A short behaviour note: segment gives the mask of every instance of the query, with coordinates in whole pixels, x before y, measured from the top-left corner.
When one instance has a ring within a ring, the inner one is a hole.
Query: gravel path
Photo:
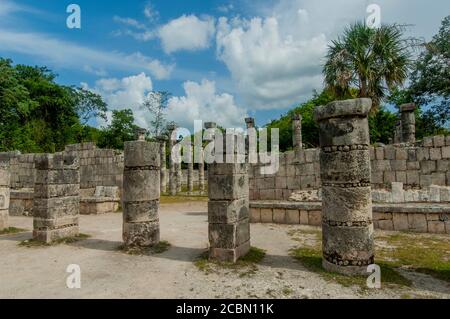
[[[257,224],[251,226],[252,245],[266,250],[267,254],[254,274],[243,271],[218,268],[207,274],[196,267],[193,262],[207,248],[207,209],[204,201],[179,204],[164,204],[161,208],[161,239],[170,242],[172,247],[162,254],[150,256],[131,256],[117,250],[121,243],[122,214],[111,214],[99,216],[81,216],[81,233],[89,234],[91,238],[72,244],[34,248],[18,247],[19,242],[31,238],[31,232],[0,237],[0,298],[400,298],[405,297],[450,298],[450,288],[448,284],[425,275],[405,271],[404,275],[414,282],[414,288],[363,290],[357,287],[346,287],[326,281],[317,274],[307,271],[303,266],[288,255],[289,249],[299,244],[288,235],[290,230],[300,229],[304,226]],[[66,284],[66,267],[70,264],[79,264],[82,272],[82,289],[67,289]],[[32,230],[32,218],[20,217],[10,217],[11,226]]]

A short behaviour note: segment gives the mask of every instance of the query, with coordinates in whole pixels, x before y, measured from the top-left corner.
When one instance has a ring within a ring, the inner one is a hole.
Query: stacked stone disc
[[[79,194],[80,186],[79,161],[77,156],[63,153],[57,153],[55,154],[46,154],[40,155],[35,157],[36,178],[34,186],[33,215],[33,236],[35,240],[41,241],[49,243],[59,239],[77,236],[79,233],[79,214],[80,198]]]
[[[0,162],[0,232],[8,228],[9,207],[10,199],[10,177],[9,164],[5,162]]]
[[[326,270],[347,274],[366,274],[367,266],[374,263],[372,210],[371,191],[371,172],[369,147],[370,141],[368,123],[368,116],[372,103],[370,99],[356,99],[344,101],[337,101],[315,109],[315,118],[319,125],[321,150],[320,159],[321,176],[323,191],[322,217],[323,225],[323,265]]]
[[[158,243],[160,239],[159,212],[160,188],[160,147],[159,143],[151,143],[144,141],[125,142],[124,156],[123,209],[123,240],[126,247],[135,246],[143,247],[152,246]]]
[[[209,233],[210,251],[210,258],[222,261],[231,262],[235,262],[241,257],[246,255],[250,248],[249,204],[248,164],[244,163],[214,163],[208,165],[208,193],[209,197],[208,208]]]

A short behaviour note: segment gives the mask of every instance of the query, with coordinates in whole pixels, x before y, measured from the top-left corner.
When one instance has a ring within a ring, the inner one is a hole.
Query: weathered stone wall
[[[94,189],[98,186],[117,186],[121,191],[123,187],[123,178],[124,160],[123,153],[117,150],[105,149],[100,149],[96,147],[94,143],[86,143],[82,144],[75,144],[66,146],[65,152],[69,154],[75,154],[79,157],[80,165],[80,189]]]
[[[17,151],[13,152],[6,152],[0,153],[0,162],[9,162],[10,169],[11,175],[11,189],[22,189],[26,188],[31,189],[34,187],[35,177],[36,172],[34,163],[36,154],[22,154]]]
[[[417,146],[408,146],[404,144],[370,147],[372,182],[372,189],[390,189],[392,181],[403,183],[405,189],[423,189],[432,185],[445,186],[450,186],[450,136],[438,136],[426,138],[421,142],[417,142]],[[250,176],[250,200],[288,200],[294,191],[303,190],[317,190],[321,187],[318,149],[305,149],[297,152],[297,157],[293,151],[280,154],[280,169],[276,175],[260,175],[260,165],[252,165],[249,172]]]

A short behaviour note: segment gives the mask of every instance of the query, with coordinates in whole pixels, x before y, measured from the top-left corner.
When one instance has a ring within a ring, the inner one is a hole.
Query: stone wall
[[[0,161],[5,162],[9,162],[11,177],[11,189],[33,189],[35,180],[36,173],[34,161],[35,161],[36,154],[22,154],[17,151],[13,152],[6,152],[0,153]]]
[[[123,174],[124,162],[123,153],[117,150],[105,149],[98,149],[94,143],[86,143],[82,144],[66,145],[65,153],[77,155],[80,163],[80,189],[94,189],[98,186],[117,186],[121,191],[123,186]]]
[[[413,146],[402,144],[374,147],[370,148],[372,175],[372,189],[390,189],[392,182],[403,183],[405,189],[423,189],[432,185],[443,186],[450,186],[450,136],[438,136],[427,138]],[[293,151],[280,154],[280,169],[276,175],[260,175],[260,165],[252,165],[250,172],[250,200],[288,200],[296,190],[317,190],[321,187],[319,157],[319,149],[297,150],[297,154]]]

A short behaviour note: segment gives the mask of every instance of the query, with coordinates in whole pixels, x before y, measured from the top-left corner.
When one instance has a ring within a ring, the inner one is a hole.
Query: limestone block
[[[438,160],[437,163],[437,171],[440,172],[445,172],[450,171],[450,160]]]
[[[396,174],[396,182],[402,183],[405,184],[407,183],[407,180],[406,171],[397,171]]]
[[[79,214],[79,210],[80,196],[69,196],[67,197],[63,197],[44,199],[36,198],[33,202],[33,216],[37,218],[51,219],[60,217],[71,216],[75,216]]]
[[[403,183],[393,182],[395,183],[391,183],[392,193],[392,198],[394,203],[401,203],[405,201],[403,186]]]
[[[323,191],[322,210],[324,218],[331,221],[345,223],[349,221],[368,221],[372,218],[368,212],[372,210],[371,197],[371,188],[369,187],[350,188],[330,187],[323,187]]]
[[[123,222],[123,241],[126,246],[152,246],[158,243],[160,239],[160,231],[159,222],[139,222],[133,223]]]
[[[394,171],[405,171],[406,169],[406,160],[392,160],[391,163],[391,169]]]
[[[34,198],[49,198],[69,196],[78,196],[80,189],[80,184],[36,184],[34,191]]]
[[[379,221],[378,222],[378,228],[382,230],[391,231],[395,230],[394,229],[394,227],[393,220],[381,220]]]
[[[395,160],[396,158],[396,148],[392,146],[387,146],[385,149],[385,159],[388,160]]]
[[[250,222],[255,223],[260,223],[261,221],[261,209],[259,208],[250,208]]]
[[[248,220],[243,220],[237,223],[229,224],[215,224],[209,223],[209,237],[210,247],[216,248],[229,249],[234,249],[239,246],[246,243],[250,240],[250,228],[249,224]]]
[[[322,224],[322,212],[320,211],[309,211],[308,214],[308,221],[309,225],[314,226],[321,226]]]
[[[444,173],[432,173],[431,178],[431,183],[432,185],[436,185],[445,186],[446,184],[446,177]]]
[[[208,174],[208,195],[211,200],[227,200],[238,199],[243,197],[248,196],[248,175],[244,174],[238,175],[216,175]]]
[[[42,230],[38,229],[33,229],[33,238],[38,241],[41,241],[46,243],[50,243],[57,240],[65,238],[76,237],[79,233],[79,226],[77,225],[71,225],[66,227],[57,229],[46,229]]]
[[[442,187],[440,190],[440,198],[441,202],[450,202],[450,187]]]
[[[309,215],[308,211],[302,210],[300,212],[300,224],[303,225],[309,225]]]
[[[127,167],[152,167],[150,168],[160,170],[160,160],[159,143],[150,143],[143,141],[132,141],[130,142],[126,142],[124,148],[124,152],[126,155],[124,159],[124,166]]]
[[[404,231],[409,229],[408,214],[399,213],[395,213],[394,215],[393,213],[393,218],[394,230],[399,231]]]
[[[418,148],[416,151],[417,155],[417,159],[418,161],[422,161],[429,160],[430,158],[429,148]]]
[[[247,198],[240,199],[231,201],[208,201],[208,219],[209,223],[235,223],[243,219],[249,219],[249,202]]]
[[[396,148],[396,160],[407,160],[408,158],[408,153],[406,149],[402,148]]]
[[[409,230],[417,232],[427,232],[427,226],[426,215],[424,214],[408,214],[408,222]]]
[[[396,181],[396,175],[394,171],[385,171],[384,174],[384,183],[387,184],[391,184],[391,183]]]
[[[420,162],[407,162],[407,170],[420,170]]]
[[[429,174],[436,171],[436,161],[422,161],[421,164],[421,173],[424,174]]]
[[[277,208],[273,210],[273,219],[274,223],[283,224],[287,223],[286,222],[286,210],[284,209],[279,209]]]
[[[269,208],[262,208],[261,211],[261,222],[264,223],[273,223],[273,209]]]
[[[422,143],[424,147],[432,147],[433,145],[433,138],[431,137],[424,137]]]
[[[123,211],[124,221],[128,223],[147,222],[155,222],[159,220],[159,200],[155,200],[151,201],[143,201],[129,202],[123,201]]]
[[[430,160],[438,160],[442,159],[442,157],[441,148],[430,148]]]
[[[321,161],[321,175],[322,181],[328,181],[336,183],[358,183],[362,181],[366,182],[370,180],[371,172],[370,165],[361,165],[361,163],[370,163],[369,151],[356,150],[355,151],[341,152],[334,152],[328,153],[322,152]]]
[[[286,223],[295,225],[300,224],[300,214],[298,210],[292,209],[287,209],[286,212]]]
[[[433,139],[433,145],[436,149],[437,148],[445,146],[445,136],[441,136],[443,135],[439,136],[434,136]]]
[[[210,250],[209,254],[210,258],[215,259],[219,261],[235,263],[239,258],[245,256],[249,252],[250,248],[250,241],[247,242],[233,249],[227,249],[211,247]]]
[[[375,159],[378,160],[384,160],[384,148],[382,147],[376,147],[375,150]]]
[[[124,173],[123,192],[123,201],[147,201],[158,200],[160,197],[160,183],[159,185],[160,174],[159,170],[128,170],[126,169]]]
[[[445,224],[445,222],[439,221],[428,221],[428,231],[429,233],[444,234],[446,233]]]

